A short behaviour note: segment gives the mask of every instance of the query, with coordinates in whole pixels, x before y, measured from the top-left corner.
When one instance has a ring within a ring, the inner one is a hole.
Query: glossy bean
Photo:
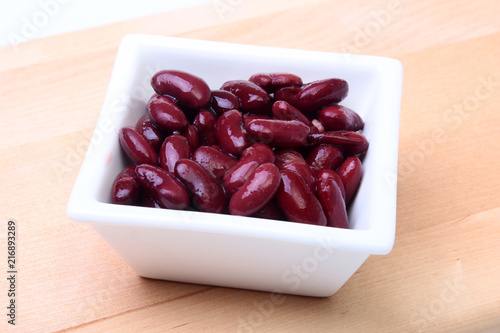
[[[221,151],[221,150],[211,146],[201,146],[192,153],[192,159],[201,165],[215,176],[221,182],[226,172],[238,162],[237,159]]]
[[[125,127],[119,130],[119,141],[123,150],[127,155],[133,162],[135,164],[143,164],[143,163],[155,165],[158,164],[158,155],[156,151],[150,142],[133,127]]]
[[[161,205],[162,208],[173,209],[185,209],[189,204],[189,196],[186,189],[173,175],[158,167],[146,164],[142,164],[137,166],[135,170],[139,183],[143,189],[145,189],[157,203]]]
[[[223,113],[217,120],[215,127],[215,134],[217,141],[222,149],[224,151],[235,156],[240,156],[244,149],[246,149],[249,145],[249,137],[243,125],[243,116],[238,110],[234,109]]]
[[[324,169],[329,169],[336,170],[340,166],[344,159],[343,153],[341,149],[336,146],[327,144],[322,144],[317,146],[311,151],[307,157],[306,161],[310,166],[314,174],[315,174]]]
[[[315,195],[306,184],[300,175],[290,170],[280,170],[281,180],[282,180],[276,195],[276,198],[280,208],[289,221],[310,224],[325,226],[327,222],[323,209],[319,201]]]
[[[271,100],[269,95],[266,91],[256,84],[247,80],[233,80],[225,82],[220,89],[229,91],[239,98],[242,112],[257,114],[269,114],[271,110]]]
[[[165,139],[160,149],[159,155],[160,163],[160,167],[174,175],[176,162],[181,159],[190,158],[191,150],[187,139],[183,136],[179,134],[172,134]]]
[[[344,201],[346,200],[346,196],[345,189],[344,185],[339,175],[334,171],[330,169],[326,169],[322,170],[316,174],[316,180],[317,178],[316,184],[318,187],[318,183],[323,179],[326,178],[330,178],[334,180],[336,182],[339,187]]]
[[[272,113],[275,119],[288,120],[297,120],[302,122],[308,126],[312,126],[311,121],[299,110],[287,102],[285,101],[279,100],[274,102],[272,106]]]
[[[258,142],[264,143],[274,147],[286,148],[297,147],[305,145],[307,141],[307,138],[310,132],[310,127],[297,120],[261,119],[255,119],[248,123],[247,131],[252,138]]]
[[[153,124],[147,114],[144,114],[137,122],[135,127],[137,131],[141,134],[152,144],[156,151],[159,150],[165,137],[162,131],[155,126]]]
[[[196,116],[193,122],[193,125],[197,130],[200,142],[200,145],[217,145],[217,141],[215,133],[215,125],[217,121],[217,117],[211,112],[207,110],[201,110]]]
[[[111,202],[115,204],[132,205],[137,201],[140,194],[140,187],[135,174],[135,166],[129,166],[124,169],[118,174],[113,182],[112,186],[111,197]]]
[[[284,220],[286,219],[284,215],[278,206],[275,199],[273,198],[273,199],[261,209],[252,215],[254,217],[267,219],[280,220]]]
[[[322,206],[327,219],[327,225],[331,227],[345,228],[345,229],[349,228],[349,224],[346,210],[346,206],[339,186],[332,178],[326,177],[320,179],[318,183],[317,195],[318,199]]]
[[[147,112],[153,124],[161,130],[170,133],[174,131],[183,131],[188,127],[189,123],[184,111],[177,105],[173,99],[168,96],[153,95],[147,103]]]
[[[183,105],[195,110],[203,108],[209,104],[211,97],[211,92],[207,83],[199,77],[192,74],[176,70],[163,70],[156,73],[152,78],[151,83],[154,90],[161,95],[169,95],[175,98]]]
[[[240,102],[238,97],[234,94],[229,91],[225,90],[213,90],[212,93],[212,100],[211,104],[212,108],[216,113],[220,115],[227,111],[240,108]]]
[[[322,143],[335,145],[341,147],[345,156],[350,156],[364,153],[368,149],[369,143],[365,136],[358,132],[350,131],[327,131],[322,133],[313,133],[308,136],[308,142],[312,144],[322,144]]]
[[[293,162],[306,162],[304,158],[298,151],[290,149],[285,149],[276,153],[276,159],[275,164],[279,167],[277,168],[282,169],[285,164]]]
[[[240,160],[234,166],[227,171],[223,178],[223,186],[227,194],[230,198],[235,192],[241,188],[248,179],[253,172],[259,165],[258,161],[252,160]]]
[[[274,93],[275,100],[282,100],[292,105],[296,105],[296,101],[298,93],[302,90],[300,86],[288,86],[290,87],[285,87],[277,89]]]
[[[357,190],[359,186],[362,174],[362,165],[360,160],[357,156],[353,156],[346,159],[338,169],[337,172],[344,185],[345,189],[346,204],[349,205],[352,201]]]
[[[273,163],[266,163],[258,166],[250,176],[243,186],[233,194],[229,202],[229,212],[233,215],[250,216],[258,211],[268,204],[274,196],[280,184],[280,176],[278,168]]]
[[[247,128],[250,121],[257,119],[273,119],[269,116],[265,115],[254,115],[246,113],[246,114],[243,115],[244,125],[245,128]]]
[[[221,213],[227,205],[227,199],[223,189],[218,182],[215,177],[202,166],[193,160],[187,159],[182,159],[177,162],[175,169],[175,174],[188,189],[193,198],[193,205],[198,209],[204,212]]]
[[[277,89],[288,86],[301,86],[303,83],[301,78],[295,74],[287,73],[275,72],[277,73],[257,73],[253,75],[249,78],[249,81],[253,82],[261,87],[269,93],[274,93]]]
[[[307,114],[311,113],[331,104],[338,103],[346,97],[348,93],[348,85],[345,80],[334,78],[329,79],[319,80],[304,85],[297,94],[295,100],[295,104],[291,103],[293,105],[303,112]]]
[[[339,130],[343,130],[356,131],[360,130],[364,127],[364,123],[361,117],[354,111],[346,107],[339,105],[330,105],[320,110],[318,114],[318,118],[326,130],[330,131]]]
[[[195,151],[200,145],[200,141],[199,137],[198,132],[194,126],[190,124],[183,132],[178,132],[186,138],[190,147],[191,151]]]
[[[259,164],[268,163],[274,163],[275,159],[275,155],[272,149],[268,145],[260,143],[256,143],[251,146],[245,149],[241,155],[240,160],[248,161],[251,160],[258,162]]]
[[[287,163],[283,165],[282,169],[290,170],[295,172],[301,176],[305,182],[306,184],[313,193],[316,191],[316,179],[314,176],[313,171],[309,165],[305,162],[296,161],[288,163]]]

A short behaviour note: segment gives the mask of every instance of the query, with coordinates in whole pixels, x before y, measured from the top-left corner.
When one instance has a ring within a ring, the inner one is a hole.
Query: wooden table
[[[385,0],[365,1],[219,0],[211,4],[0,48],[1,198],[0,232],[2,243],[0,302],[2,309],[0,331],[15,329],[21,332],[71,331],[226,332],[495,332],[500,328],[500,144],[500,1],[447,1]],[[387,256],[372,256],[336,295],[325,299],[285,296],[273,303],[269,293],[143,279],[137,276],[88,225],[70,221],[65,214],[67,201],[102,105],[120,38],[129,33],[147,33],[260,45],[388,56],[403,61],[404,79],[400,135],[397,232],[394,250]],[[9,219],[16,223],[16,327],[8,324],[9,288],[6,244]],[[57,15],[66,15],[62,4]]]

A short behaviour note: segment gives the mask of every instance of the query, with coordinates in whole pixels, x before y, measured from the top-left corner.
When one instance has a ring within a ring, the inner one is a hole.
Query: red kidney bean
[[[190,158],[191,152],[189,144],[187,139],[183,136],[179,134],[172,134],[166,138],[162,145],[160,149],[159,155],[160,163],[160,167],[174,175],[176,162],[181,159]]]
[[[285,164],[293,162],[306,162],[304,158],[298,151],[290,149],[286,149],[279,151],[276,155],[276,159],[275,163],[279,169],[282,169]]]
[[[313,192],[309,188],[304,181],[302,177],[293,171],[289,170],[280,170],[281,182],[276,197],[280,208],[289,221],[310,224],[325,226],[327,222],[323,209],[319,201]]]
[[[252,138],[257,141],[275,147],[286,148],[297,147],[305,145],[307,141],[307,138],[310,132],[310,127],[297,120],[261,119],[254,119],[248,123],[247,131]]]
[[[193,197],[193,203],[195,207],[204,212],[221,213],[227,205],[227,199],[223,189],[218,182],[215,177],[202,166],[193,160],[187,159],[182,159],[177,162],[175,169],[175,174],[188,189]]]
[[[225,153],[218,149],[211,146],[201,146],[192,153],[192,159],[201,165],[210,172],[215,175],[218,180],[222,181],[225,173],[239,161],[237,159]]]
[[[189,125],[186,130],[180,133],[182,135],[186,138],[190,147],[191,151],[195,151],[200,145],[200,141],[199,137],[198,132],[194,126],[193,125]]]
[[[359,186],[361,178],[362,170],[362,165],[360,160],[357,156],[353,156],[346,159],[338,169],[337,172],[344,185],[345,189],[346,205],[350,204]]]
[[[188,127],[189,123],[184,111],[175,103],[173,99],[168,96],[153,95],[147,105],[147,112],[151,120],[159,129],[167,132],[182,131]]]
[[[274,93],[274,96],[275,100],[282,100],[287,102],[292,105],[296,105],[296,99],[298,94],[301,90],[301,86],[292,86],[288,87],[285,87],[277,89]]]
[[[346,210],[346,206],[340,189],[337,183],[331,178],[326,177],[319,180],[317,192],[317,196],[322,206],[327,219],[327,225],[333,227],[344,228],[349,229],[349,224]]]
[[[215,126],[215,134],[217,141],[222,149],[224,151],[235,156],[240,156],[244,149],[246,149],[249,145],[249,138],[243,126],[243,116],[238,110],[234,109],[223,113],[218,119]]]
[[[316,179],[313,174],[313,172],[310,166],[305,162],[304,162],[294,161],[296,162],[285,163],[287,164],[283,165],[282,169],[290,170],[295,172],[301,176],[304,180],[306,184],[313,193],[316,191]]]
[[[259,165],[258,161],[251,160],[241,160],[235,165],[227,171],[223,178],[223,186],[227,194],[229,198],[239,189],[240,189],[253,172]]]
[[[170,95],[177,99],[181,104],[193,109],[201,109],[209,104],[211,97],[211,92],[207,83],[202,79],[192,74],[176,70],[161,70],[152,77],[151,83],[154,90],[161,95]]]
[[[156,151],[150,142],[133,127],[125,127],[119,130],[119,141],[122,148],[125,152],[135,164],[141,164],[145,163],[154,165],[158,165],[158,155]]]
[[[285,220],[285,217],[279,208],[276,202],[273,197],[273,199],[261,209],[252,215],[254,217],[267,219],[280,220]]]
[[[215,125],[217,121],[217,117],[211,112],[207,110],[203,110],[198,113],[193,122],[193,125],[197,130],[201,146],[202,145],[218,145],[215,133]]]
[[[361,117],[354,111],[346,107],[339,105],[332,105],[324,108],[319,111],[318,115],[318,119],[323,125],[325,129],[329,131],[338,130],[343,130],[356,131],[360,130],[364,127],[364,123]]]
[[[135,166],[129,166],[121,171],[116,177],[112,185],[111,198],[111,202],[115,204],[132,205],[136,202],[140,194],[140,187],[135,174]]]
[[[157,208],[162,208],[162,206],[153,198],[152,198],[150,194],[144,191],[143,190],[140,194],[139,198],[138,200],[140,205],[144,207]]]
[[[234,94],[229,91],[225,90],[213,90],[212,93],[212,100],[211,104],[212,108],[216,113],[220,115],[227,111],[234,109],[240,109],[240,102],[238,97]]]
[[[256,84],[250,81],[244,80],[233,80],[225,82],[220,89],[229,91],[238,97],[241,104],[241,111],[256,114],[269,114],[271,110],[271,101],[270,97],[266,91]]]
[[[325,178],[330,178],[334,180],[340,188],[342,196],[344,201],[346,200],[346,196],[345,189],[344,185],[339,175],[334,171],[330,169],[324,169],[317,173],[316,175],[317,183],[316,181],[317,186],[320,181]]]
[[[257,119],[273,119],[269,116],[265,115],[253,115],[245,113],[244,115],[243,113],[244,127],[247,128],[250,121]]]
[[[335,78],[320,80],[309,83],[303,86],[296,96],[295,103],[290,103],[306,114],[319,110],[321,108],[331,104],[338,103],[346,97],[348,93],[348,85],[345,80]]]
[[[272,149],[268,146],[264,144],[260,143],[256,143],[251,146],[245,149],[241,155],[240,160],[248,161],[251,160],[258,162],[259,164],[268,163],[274,163],[275,159],[275,155]]]
[[[277,89],[288,86],[300,86],[303,84],[302,79],[298,76],[294,74],[288,73],[280,73],[259,73],[252,75],[249,79],[249,81],[253,82],[263,88],[266,92],[271,93],[275,92]]]
[[[151,196],[156,202],[160,204],[162,208],[173,209],[185,209],[189,204],[190,199],[186,189],[173,175],[158,167],[146,164],[142,164],[137,166],[135,170],[139,183]]]
[[[258,166],[240,189],[233,194],[229,202],[229,212],[233,215],[249,216],[255,213],[264,207],[274,196],[280,184],[280,174],[278,169],[273,163],[266,163]]]
[[[329,169],[336,170],[340,166],[344,159],[343,153],[341,149],[336,146],[326,144],[322,144],[315,147],[309,154],[306,160],[310,166],[314,174],[315,174],[324,169]]]
[[[311,122],[301,111],[294,107],[286,101],[279,100],[274,102],[272,106],[272,113],[275,119],[288,120],[298,120],[310,127],[312,126]]]
[[[345,156],[350,156],[360,154],[365,152],[368,148],[369,144],[367,139],[360,133],[352,131],[328,131],[321,133],[313,133],[308,136],[308,142],[312,144],[321,144],[323,143],[335,145],[341,147]]]
[[[160,148],[164,139],[164,135],[161,130],[154,126],[149,118],[150,117],[146,114],[140,118],[136,124],[136,130],[141,134],[152,144],[157,152]]]

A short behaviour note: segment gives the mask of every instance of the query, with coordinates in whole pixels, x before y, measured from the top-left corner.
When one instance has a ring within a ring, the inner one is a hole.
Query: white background
[[[182,8],[210,2],[213,0],[169,0],[165,1],[151,0],[140,0],[136,1],[124,0],[120,1],[116,0],[0,0],[0,45],[8,45],[16,41],[30,40],[53,35],[107,24]]]

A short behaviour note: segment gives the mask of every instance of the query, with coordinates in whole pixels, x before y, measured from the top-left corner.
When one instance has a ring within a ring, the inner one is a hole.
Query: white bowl
[[[66,214],[73,220],[89,223],[138,275],[150,278],[312,296],[329,296],[335,293],[354,273],[371,254],[388,254],[394,243],[396,219],[396,190],[400,102],[402,89],[402,66],[398,60],[373,56],[351,55],[244,45],[147,35],[129,35],[124,38],[119,48],[106,97],[94,134],[69,200]],[[180,211],[110,204],[110,188],[115,177],[125,166],[126,161],[118,140],[118,132],[121,127],[134,124],[145,111],[146,102],[153,93],[150,83],[151,76],[160,69],[175,69],[187,71],[205,79],[212,89],[218,89],[224,81],[235,79],[246,79],[256,72],[290,72],[301,76],[304,82],[333,77],[347,79],[350,89],[349,94],[342,104],[358,112],[365,121],[364,134],[371,143],[363,162],[363,173],[361,185],[349,212],[350,230],[255,218],[188,211]]]

